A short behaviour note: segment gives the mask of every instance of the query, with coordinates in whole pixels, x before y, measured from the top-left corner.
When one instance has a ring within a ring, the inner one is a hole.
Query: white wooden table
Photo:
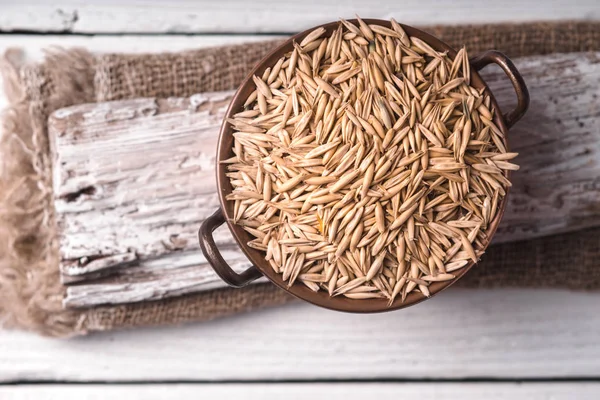
[[[599,399],[600,391],[600,293],[577,293],[555,290],[469,290],[453,289],[426,303],[400,312],[364,316],[336,313],[300,303],[195,325],[97,334],[90,337],[59,341],[19,332],[0,331],[0,399],[85,398],[161,399],[166,398],[229,398],[244,399],[315,398],[526,399]],[[535,0],[495,2],[456,0],[441,12],[435,0],[375,1],[293,0],[229,1],[108,0],[103,2],[61,1],[52,2],[0,0],[0,51],[13,46],[24,46],[30,59],[41,59],[42,49],[51,45],[83,46],[93,51],[145,52],[183,49],[254,40],[290,33],[341,16],[393,17],[408,24],[463,23],[600,18],[600,2],[593,0],[557,0],[547,4]]]

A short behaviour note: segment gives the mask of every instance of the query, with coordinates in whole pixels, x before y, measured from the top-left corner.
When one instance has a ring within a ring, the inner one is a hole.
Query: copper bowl
[[[200,245],[205,256],[221,279],[232,287],[242,287],[264,275],[272,282],[284,290],[301,299],[316,305],[333,310],[360,313],[380,312],[394,310],[413,305],[428,298],[418,292],[411,292],[402,303],[400,296],[389,306],[387,299],[354,300],[342,296],[332,297],[324,291],[314,292],[299,283],[288,287],[279,274],[275,273],[265,259],[265,254],[246,245],[253,237],[239,226],[233,223],[233,202],[226,201],[225,196],[232,192],[232,187],[226,175],[226,166],[219,161],[232,157],[233,138],[231,125],[224,120],[220,132],[216,162],[217,183],[221,208],[203,222],[199,232]],[[489,50],[471,59],[471,85],[478,89],[483,88],[490,97],[495,116],[494,121],[504,134],[523,116],[529,106],[529,94],[523,79],[511,61],[499,51]],[[226,119],[242,109],[245,101],[255,88],[252,78],[253,75],[261,76],[266,68],[275,64],[280,57],[293,50],[293,42],[301,42],[303,38],[318,27],[313,27],[292,37],[261,60],[244,80],[235,94],[225,116]],[[515,109],[505,114],[501,113],[497,103],[488,87],[477,72],[492,62],[497,64],[506,74],[513,84],[517,97],[517,105]],[[239,274],[230,268],[220,254],[213,237],[213,231],[225,222],[242,250],[254,266]],[[420,30],[406,25],[401,25],[407,34],[422,40],[438,51],[447,51],[452,58],[456,55],[456,50],[440,40]],[[471,261],[468,265],[455,272],[456,278],[450,281],[432,283],[429,288],[432,297],[461,278],[475,264]],[[499,211],[489,225],[486,232],[488,240],[484,245],[485,250],[496,231],[505,209],[507,201],[506,195],[501,202]],[[327,30],[326,36],[331,34],[338,27],[339,21],[320,25]],[[391,22],[382,20],[366,19],[367,24],[376,24],[391,28]],[[357,20],[351,20],[355,25]]]

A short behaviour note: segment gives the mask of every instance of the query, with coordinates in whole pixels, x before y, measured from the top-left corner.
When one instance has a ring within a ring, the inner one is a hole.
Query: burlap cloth
[[[59,281],[58,256],[51,186],[51,174],[46,127],[48,115],[61,107],[82,103],[141,97],[189,96],[197,92],[234,89],[254,64],[279,42],[265,42],[175,53],[137,55],[119,54],[95,55],[83,50],[56,50],[49,52],[44,63],[19,67],[18,60],[5,59],[3,67],[5,89],[11,105],[3,117],[3,135],[0,141],[1,160],[0,181],[0,323],[54,336],[66,336],[100,330],[149,325],[169,324],[197,321],[290,301],[290,296],[268,283],[241,289],[225,289],[157,301],[115,306],[104,306],[86,310],[64,310],[60,304],[65,291]],[[600,228],[519,243],[491,246],[479,265],[457,284],[463,287],[520,286],[525,287],[555,287],[575,289],[600,289],[600,273],[597,268],[600,254]],[[495,47],[513,57],[550,53],[600,50],[600,23],[565,22],[553,23],[424,28],[457,48],[465,44],[472,55]]]

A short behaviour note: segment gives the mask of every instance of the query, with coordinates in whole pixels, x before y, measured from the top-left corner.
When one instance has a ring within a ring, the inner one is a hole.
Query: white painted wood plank
[[[329,383],[259,384],[160,384],[138,385],[48,385],[0,387],[0,397],[4,400],[37,400],[41,398],[48,400],[90,400],[117,399],[140,400],[168,399],[191,400],[204,399],[264,400],[295,399],[361,400],[368,398],[380,400],[404,398],[417,398],[421,400],[443,399],[448,400],[573,400],[596,400],[600,394],[600,383],[552,383],[542,382],[540,383]]]
[[[43,0],[26,0],[3,6],[0,16],[0,30],[60,31],[90,33],[175,32],[179,33],[222,32],[294,32],[325,22],[334,20],[341,16],[348,18],[357,13],[365,17],[388,19],[392,17],[407,24],[442,24],[512,22],[535,20],[581,19],[600,19],[600,3],[594,0],[553,0],[549,6],[541,6],[539,0],[507,0],[503,1],[455,0],[442,7],[440,2],[435,0],[409,0],[399,1],[377,0],[351,0],[342,2],[335,0],[257,0],[253,1],[241,0],[222,1],[204,0],[108,0],[101,2],[86,2],[79,0],[60,0],[49,3]]]
[[[91,380],[127,381],[134,380],[213,380],[226,379],[249,380],[386,378],[445,378],[488,377],[501,378],[598,377],[600,373],[600,346],[598,342],[600,293],[574,293],[552,290],[470,290],[451,289],[431,300],[405,310],[383,314],[358,315],[334,312],[299,303],[194,325],[107,333],[63,341],[16,332],[0,332],[0,382],[29,379],[86,381]]]

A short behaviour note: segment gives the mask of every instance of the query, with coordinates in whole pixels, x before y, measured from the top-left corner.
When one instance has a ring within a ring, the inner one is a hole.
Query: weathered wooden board
[[[0,381],[44,380],[49,381],[115,381],[128,382],[222,380],[259,381],[333,379],[451,379],[474,378],[507,379],[600,378],[600,346],[598,342],[600,293],[521,289],[471,290],[456,288],[416,306],[390,313],[362,315],[334,312],[303,303],[297,303],[197,324],[101,333],[73,340],[61,341],[19,332],[0,331]]]
[[[64,283],[88,281],[112,275],[110,283],[99,282],[91,285],[75,286],[66,301],[68,305],[85,303],[89,296],[95,303],[119,303],[173,296],[223,286],[197,248],[196,232],[200,221],[211,214],[218,205],[214,180],[214,158],[217,136],[215,132],[231,96],[231,92],[197,95],[187,99],[170,99],[164,100],[144,99],[84,106],[60,110],[51,117],[50,132],[56,153],[54,173],[56,205],[61,233],[61,268]],[[224,251],[224,256],[237,271],[247,268],[249,263],[233,243],[226,229],[220,229],[216,236]],[[76,173],[85,170],[86,174]]]
[[[65,304],[74,307],[154,299],[216,287],[220,283],[199,251],[196,241],[196,233],[201,221],[218,206],[214,177],[214,158],[218,129],[230,92],[198,95],[191,98],[166,100],[142,99],[100,104],[83,105],[61,110],[51,117],[50,128],[57,154],[55,186],[56,204],[61,230],[62,271],[65,282],[81,282],[69,288]],[[521,59],[516,62],[530,87],[532,102],[528,115],[509,133],[512,149],[521,153],[517,161],[523,168],[513,175],[514,186],[507,212],[495,239],[495,243],[532,238],[594,226],[600,223],[600,134],[598,130],[600,58],[598,53],[542,56]],[[510,104],[514,96],[512,87],[502,72],[490,72],[485,75],[501,104]],[[216,236],[231,260],[239,270],[247,265],[226,230],[221,229]]]
[[[257,1],[231,0],[218,2],[209,0],[154,0],[150,1],[128,0],[111,0],[100,2],[83,2],[79,0],[60,0],[49,3],[43,0],[28,0],[24,6],[20,1],[2,5],[0,16],[0,30],[24,30],[42,32],[105,33],[190,33],[239,32],[249,33],[264,32],[287,32],[300,30],[341,17],[350,18],[356,13],[365,17],[388,19],[392,17],[407,24],[446,24],[530,21],[568,19],[600,19],[600,6],[596,0],[554,0],[549,7],[541,7],[539,0],[507,0],[500,2],[469,0],[454,0],[450,5],[434,0],[405,0],[400,2],[385,0],[353,0],[341,2],[336,0],[307,0],[300,2],[293,0],[267,0]]]
[[[107,398],[137,400],[173,399],[184,400],[195,400],[199,398],[214,399],[277,400],[284,398],[288,400],[310,399],[349,400],[361,400],[368,398],[382,400],[404,398],[417,398],[421,400],[517,400],[521,399],[526,400],[597,400],[600,393],[600,383],[556,382],[524,383],[396,383],[294,383],[290,384],[274,383],[244,384],[170,384],[100,385],[96,384],[80,385],[59,384],[55,385],[26,385],[0,388],[0,397],[4,400],[36,400],[42,398],[48,400],[102,400]]]
[[[76,261],[86,256],[98,264],[97,256],[124,255],[125,261],[115,260],[120,263],[133,261],[126,254],[142,256],[146,258],[159,256],[167,252],[191,249],[196,241],[196,233],[190,227],[210,215],[218,205],[214,179],[214,168],[217,137],[216,131],[231,96],[230,92],[196,95],[188,99],[140,99],[118,102],[83,105],[56,111],[50,119],[49,130],[55,153],[54,172],[54,191],[62,236],[61,251],[63,259]],[[219,242],[230,243],[229,237],[219,235]],[[67,268],[72,264],[65,262]]]

